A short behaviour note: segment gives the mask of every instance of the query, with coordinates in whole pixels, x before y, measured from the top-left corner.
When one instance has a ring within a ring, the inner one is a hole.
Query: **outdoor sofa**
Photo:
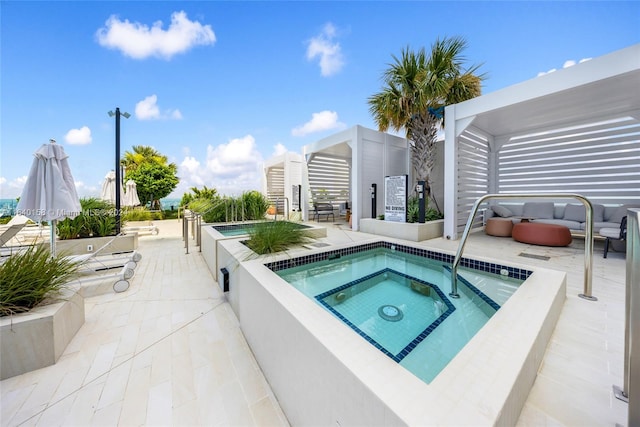
[[[523,203],[502,203],[493,205],[485,211],[485,219],[495,217],[510,218],[515,225],[525,218],[532,222],[562,225],[568,227],[572,233],[584,233],[586,226],[586,214],[585,207],[581,204],[555,204],[551,202],[527,202]],[[612,206],[605,206],[601,204],[593,204],[593,230],[595,234],[602,228],[620,228],[623,217],[627,215],[627,209],[637,207],[632,205]]]

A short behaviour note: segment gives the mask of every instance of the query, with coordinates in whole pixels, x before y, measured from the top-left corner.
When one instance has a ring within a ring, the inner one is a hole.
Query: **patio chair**
[[[84,284],[95,281],[104,281],[108,279],[115,279],[113,286],[114,292],[123,292],[129,288],[129,284],[128,280],[134,276],[137,262],[141,260],[142,256],[139,252],[135,251],[131,252],[106,254],[101,255],[102,252],[124,233],[115,236],[102,246],[92,253],[79,255],[72,255],[65,257],[78,264],[80,269],[78,271],[82,276],[79,283]],[[116,269],[114,273],[109,272]]]
[[[4,246],[10,241],[24,228],[25,224],[13,224],[8,227],[4,228],[0,233],[0,247]]]
[[[627,218],[625,215],[622,220],[619,228],[602,228],[598,231],[600,235],[606,238],[605,242],[604,253],[604,258],[607,258],[609,247],[611,240],[624,241],[626,240],[627,230]]]
[[[319,222],[321,216],[325,216],[328,222],[328,219],[330,215],[333,221],[335,221],[333,206],[331,203],[314,203],[313,219],[315,219]]]

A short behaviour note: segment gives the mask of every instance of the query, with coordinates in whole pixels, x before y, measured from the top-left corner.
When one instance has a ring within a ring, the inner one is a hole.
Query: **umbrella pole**
[[[52,258],[55,258],[56,256],[55,240],[56,236],[56,226],[57,220],[52,220],[50,226],[50,253]]]

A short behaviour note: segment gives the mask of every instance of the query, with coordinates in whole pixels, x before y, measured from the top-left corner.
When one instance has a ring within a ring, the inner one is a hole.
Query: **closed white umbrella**
[[[101,199],[109,202],[115,205],[116,193],[116,188],[117,188],[115,180],[116,180],[115,171],[111,170],[113,171],[108,172],[103,182],[101,193]],[[124,192],[121,184],[120,187],[120,201],[124,200]]]
[[[140,205],[140,201],[137,193],[136,182],[130,179],[126,183],[126,188],[125,195],[123,201],[123,205],[132,207]]]
[[[35,157],[19,202],[16,209],[16,213],[24,215],[36,222],[51,221],[51,255],[55,257],[56,222],[60,219],[69,218],[74,218],[79,215],[82,210],[64,148],[51,139],[49,144],[44,144],[34,153]]]

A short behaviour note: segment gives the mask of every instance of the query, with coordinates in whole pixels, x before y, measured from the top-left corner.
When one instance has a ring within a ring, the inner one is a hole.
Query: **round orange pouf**
[[[485,234],[489,235],[501,237],[511,237],[512,233],[513,223],[510,218],[499,218],[493,217],[487,219],[485,229]]]
[[[572,241],[572,237],[569,228],[565,226],[554,224],[537,223],[529,222],[522,222],[513,225],[512,235],[513,239],[519,242],[547,246],[568,246]]]

